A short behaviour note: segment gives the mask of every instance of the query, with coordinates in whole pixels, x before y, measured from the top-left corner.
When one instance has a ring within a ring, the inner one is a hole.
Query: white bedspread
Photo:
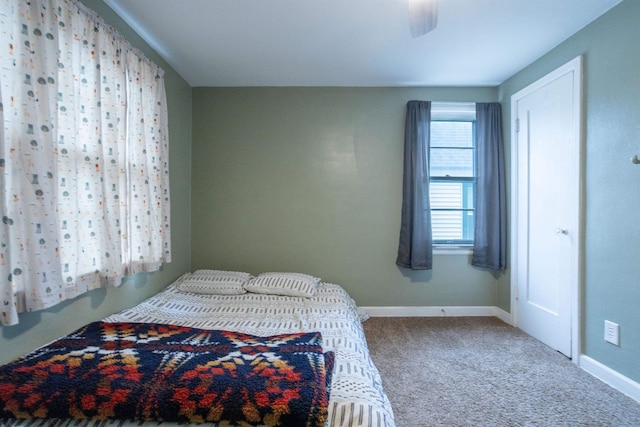
[[[334,351],[336,355],[328,412],[328,427],[358,426],[393,427],[395,423],[390,403],[383,390],[379,373],[370,357],[356,304],[343,288],[335,284],[321,283],[314,298],[289,297],[249,293],[235,296],[209,295],[188,293],[177,289],[180,279],[160,293],[132,308],[108,317],[104,321],[111,321],[169,323],[198,328],[239,331],[250,334],[265,336],[284,333],[321,331],[325,351]]]

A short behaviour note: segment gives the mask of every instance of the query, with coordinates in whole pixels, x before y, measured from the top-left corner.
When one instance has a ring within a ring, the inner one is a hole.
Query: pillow
[[[197,270],[189,275],[178,285],[179,289],[188,292],[203,294],[232,295],[238,295],[246,293],[244,287],[253,276],[248,273],[232,271],[210,270]]]
[[[224,277],[239,277],[244,279],[248,281],[253,277],[250,273],[235,271],[212,270],[206,269],[198,269],[191,274],[197,276],[207,276],[215,278]]]
[[[286,296],[303,297],[309,298],[315,296],[320,279],[309,275],[298,273],[288,273],[270,272],[260,274],[256,277],[251,279],[245,286],[246,290],[253,293],[269,294]]]

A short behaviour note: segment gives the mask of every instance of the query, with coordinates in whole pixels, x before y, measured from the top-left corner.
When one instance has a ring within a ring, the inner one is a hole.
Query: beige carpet
[[[613,389],[574,365],[569,359],[529,336],[495,318],[371,318],[363,324],[372,358],[380,371],[385,389],[393,407],[398,427],[462,426],[640,426],[640,404],[632,399]]]

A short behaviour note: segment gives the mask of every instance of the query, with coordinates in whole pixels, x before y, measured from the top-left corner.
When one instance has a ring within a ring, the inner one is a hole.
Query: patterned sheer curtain
[[[104,285],[119,285],[123,277],[136,272],[157,270],[164,262],[170,262],[170,233],[167,112],[163,70],[148,60],[91,11],[75,0],[0,0],[0,178],[2,189],[0,235],[0,285],[2,324],[17,324],[19,312],[43,309]]]

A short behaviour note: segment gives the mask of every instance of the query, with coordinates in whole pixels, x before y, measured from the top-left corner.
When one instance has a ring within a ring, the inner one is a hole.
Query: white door
[[[514,318],[516,326],[555,349],[570,357],[578,351],[578,306],[580,239],[581,110],[581,57],[574,60],[512,96],[513,143],[512,152],[512,263],[512,293],[514,297]]]

